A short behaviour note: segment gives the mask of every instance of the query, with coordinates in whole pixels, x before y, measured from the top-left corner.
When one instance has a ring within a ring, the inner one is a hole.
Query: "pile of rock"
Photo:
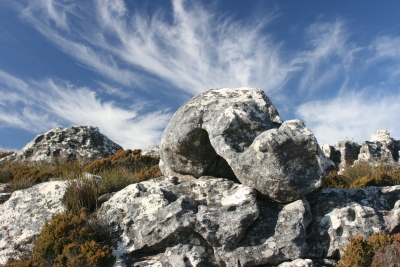
[[[393,165],[398,165],[400,154],[400,140],[396,140],[390,137],[390,134],[387,130],[383,129],[372,134],[370,141],[364,141],[361,145],[351,140],[343,140],[338,142],[333,146],[326,144],[322,145],[321,147],[326,156],[334,162],[338,170],[342,171],[346,166],[361,162],[375,162]]]
[[[11,155],[0,160],[0,161],[11,161],[9,160],[36,162],[41,161],[49,161],[55,158],[68,161],[75,160],[80,160],[91,161],[111,156],[117,151],[123,149],[122,147],[112,141],[100,132],[97,127],[89,126],[76,126],[68,128],[58,127],[38,136],[19,151]]]
[[[114,253],[117,257],[116,266],[238,266],[335,266],[350,238],[362,234],[365,238],[377,232],[395,233],[400,229],[400,186],[384,187],[372,187],[361,189],[331,189],[318,193],[309,194],[319,186],[326,173],[334,167],[334,163],[324,155],[312,133],[298,120],[282,122],[274,106],[261,90],[250,88],[226,89],[209,90],[191,99],[176,112],[164,133],[160,145],[160,166],[164,176],[149,181],[133,184],[114,194],[107,196],[97,213],[98,217],[108,224],[116,238]],[[22,224],[9,224],[11,220],[28,220],[31,215],[38,225],[55,213],[58,206],[51,203],[59,201],[52,192],[62,199],[63,185],[59,182],[49,182],[29,191],[14,192],[10,199],[0,207],[0,247],[5,251],[2,255],[12,252],[6,242],[6,236],[10,235],[17,240],[12,245],[27,241],[19,236],[33,236],[39,232],[18,233]],[[347,153],[324,147],[329,157],[338,164],[354,152],[352,144],[344,143],[340,147]],[[30,202],[20,195],[30,193],[32,198],[50,198],[49,206],[54,208],[37,210],[41,203]],[[25,214],[19,219],[18,215],[13,209]],[[50,195],[37,197],[39,191]],[[382,146],[388,147],[389,141]]]

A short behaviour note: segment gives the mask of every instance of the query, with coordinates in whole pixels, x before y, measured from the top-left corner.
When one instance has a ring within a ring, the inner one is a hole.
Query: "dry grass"
[[[343,173],[338,174],[337,171],[333,171],[327,175],[323,182],[323,188],[362,188],[368,186],[383,186],[400,185],[400,170],[398,167],[389,165],[384,163],[376,163],[362,162],[353,165],[353,166],[347,165],[342,172]]]
[[[11,191],[28,188],[38,183],[45,182],[54,177],[60,178],[63,180],[72,180],[81,178],[83,172],[88,172],[102,176],[102,184],[97,190],[98,195],[118,191],[130,184],[135,183],[157,177],[162,175],[158,167],[159,159],[154,157],[140,155],[140,150],[123,150],[117,152],[108,158],[94,161],[88,164],[77,161],[68,162],[55,160],[51,162],[41,162],[37,163],[19,162],[3,163],[0,167],[0,183],[7,183],[11,184]],[[90,184],[85,186],[90,189]]]

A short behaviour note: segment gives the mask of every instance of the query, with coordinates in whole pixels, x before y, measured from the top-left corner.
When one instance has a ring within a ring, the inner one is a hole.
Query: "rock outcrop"
[[[400,141],[390,137],[390,133],[386,130],[382,129],[372,134],[370,141],[364,141],[361,145],[351,140],[343,140],[338,142],[333,146],[326,144],[322,145],[321,148],[325,155],[334,162],[337,168],[341,172],[346,166],[350,166],[356,163],[363,162],[375,162],[393,165],[398,165],[400,152]]]
[[[10,160],[36,162],[39,161],[48,161],[57,158],[60,160],[81,160],[90,161],[111,156],[118,150],[122,150],[122,147],[112,141],[102,134],[97,127],[89,126],[75,126],[77,127],[64,128],[58,127],[38,136],[19,151],[11,155],[0,160],[1,161],[6,161]]]
[[[115,254],[119,256],[119,266],[219,266],[257,266],[285,264],[280,266],[334,266],[340,258],[341,248],[345,248],[351,238],[360,234],[367,238],[376,232],[394,233],[400,230],[400,186],[386,187],[371,187],[360,189],[329,189],[317,194],[310,194],[305,198],[286,204],[256,199],[256,191],[249,187],[221,178],[204,177],[194,180],[180,183],[176,177],[163,177],[153,180],[131,185],[113,195],[99,210],[98,216],[108,222],[118,237],[118,245],[115,249]]]
[[[400,186],[394,186],[392,187],[370,187],[358,189],[327,189],[318,194],[310,194],[307,199],[310,205],[313,218],[308,230],[307,242],[310,248],[307,256],[311,258],[328,258],[339,259],[342,249],[346,247],[351,237],[361,235],[366,238],[377,232],[394,233],[400,231]]]
[[[0,205],[0,264],[5,264],[9,258],[18,256],[20,252],[32,250],[34,238],[39,234],[45,222],[50,220],[55,215],[64,211],[65,209],[61,201],[66,191],[67,186],[67,182],[59,181],[55,182],[47,182],[36,185],[30,188],[13,192],[9,200]]]
[[[331,161],[327,159],[321,150],[314,136],[301,121],[295,120],[282,122],[276,109],[267,96],[261,90],[253,88],[238,88],[234,89],[225,88],[210,90],[196,96],[183,105],[174,115],[165,130],[160,145],[160,168],[164,175],[173,175],[183,179],[208,175],[238,180],[243,184],[254,188],[263,195],[275,201],[282,202],[295,201],[319,187],[322,179],[333,165]]]
[[[216,266],[254,266],[268,263],[277,264],[287,260],[299,258],[307,254],[308,248],[306,241],[306,228],[311,220],[310,208],[306,200],[299,200],[286,205],[267,201],[256,202],[256,191],[249,187],[235,183],[226,179],[210,177],[202,177],[197,180],[179,183],[176,177],[170,177],[163,180],[152,180],[129,186],[117,193],[100,208],[98,215],[104,218],[119,236],[119,245],[117,255],[124,255],[118,259],[126,264],[136,261],[135,256],[145,253],[157,255],[150,260],[174,262],[173,266],[185,266],[185,260],[203,258]],[[145,261],[134,266],[147,266]]]

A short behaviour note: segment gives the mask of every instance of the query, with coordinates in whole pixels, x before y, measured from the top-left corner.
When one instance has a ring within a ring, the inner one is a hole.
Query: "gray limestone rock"
[[[289,262],[285,262],[278,265],[277,267],[314,267],[313,261],[309,259],[297,259]]]
[[[235,248],[230,250],[219,248],[215,248],[216,252],[223,260],[227,266],[256,266],[265,264],[274,265],[281,263],[288,260],[293,260],[305,256],[308,251],[308,245],[306,242],[306,229],[311,220],[311,215],[310,208],[307,201],[303,199],[286,205],[266,201],[258,202],[260,211],[260,215],[253,225],[249,227],[244,238],[237,244]]]
[[[322,150],[326,157],[333,161],[337,169],[339,166],[341,162],[341,154],[340,150],[336,149],[335,147],[328,144],[325,144],[321,146],[321,150]]]
[[[183,105],[174,115],[164,131],[160,145],[160,168],[164,175],[174,175],[184,180],[193,177],[199,177],[209,175],[234,180],[238,179],[241,183],[255,188],[265,196],[279,202],[287,202],[299,199],[319,186],[327,171],[333,164],[321,151],[313,134],[298,120],[282,122],[275,107],[267,96],[261,90],[253,88],[239,88],[233,89],[224,88],[210,90],[196,96]]]
[[[361,145],[353,141],[349,140],[344,140],[337,142],[334,146],[334,147],[340,154],[340,162],[337,166],[341,171],[345,166],[350,165],[352,165],[358,158],[358,156],[360,152]]]
[[[359,189],[327,189],[318,194],[311,194],[306,197],[310,204],[313,218],[308,230],[307,244],[311,247],[306,257],[315,258],[329,258],[338,259],[342,251],[341,249],[345,248],[351,237],[361,235],[366,238],[377,232],[383,231],[387,233],[392,233],[400,230],[400,186],[395,186],[391,187],[370,187]]]
[[[43,225],[55,215],[64,212],[64,207],[61,201],[66,191],[67,186],[67,182],[57,181],[59,182],[49,182],[38,184],[30,188],[13,192],[9,200],[0,205],[0,264],[4,264],[12,257],[18,256],[20,252],[32,249],[34,239],[40,232]]]
[[[398,144],[395,140],[390,137],[390,133],[385,130],[380,130],[373,134],[372,135],[370,140],[363,143],[358,157],[358,161],[377,161],[383,163],[392,164],[398,162],[399,156],[399,151]]]
[[[244,236],[248,227],[257,219],[259,212],[256,201],[256,192],[250,188],[225,179],[209,177],[203,177],[194,181],[178,183],[175,177],[162,180],[153,180],[131,185],[118,192],[109,200],[102,205],[98,212],[99,216],[106,219],[111,227],[120,237],[120,243],[116,249],[120,255],[132,252],[136,253],[158,251],[163,248],[176,246],[181,243],[185,244],[188,236],[197,235],[199,240],[204,239],[209,246],[227,248],[234,247]]]
[[[19,151],[11,155],[0,160],[0,161],[8,161],[12,160],[33,162],[42,161],[48,161],[57,158],[61,160],[81,160],[90,161],[108,157],[112,155],[118,150],[122,150],[123,148],[106,137],[105,135],[101,134],[97,127],[89,126],[75,126],[77,127],[64,128],[58,127],[38,136]]]

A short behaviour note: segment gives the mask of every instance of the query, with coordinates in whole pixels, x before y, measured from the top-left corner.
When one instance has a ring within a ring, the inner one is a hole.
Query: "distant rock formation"
[[[370,141],[364,141],[361,145],[353,141],[347,140],[339,141],[333,146],[326,144],[322,145],[321,148],[325,155],[334,162],[340,172],[345,166],[360,162],[375,162],[394,165],[399,165],[400,147],[400,141],[390,137],[390,134],[387,130],[383,129],[372,134]]]
[[[160,168],[164,175],[173,175],[183,179],[190,177],[199,177],[208,175],[238,180],[245,185],[255,188],[263,195],[275,201],[282,202],[296,201],[319,187],[322,179],[333,165],[331,161],[325,157],[311,131],[299,120],[294,120],[282,122],[277,110],[268,97],[258,88],[233,88],[212,89],[196,96],[184,104],[174,115],[165,130],[160,143]]]
[[[146,149],[142,151],[141,150],[141,155],[145,155],[155,157],[160,157],[160,154],[159,145],[155,145],[150,147],[149,147]]]
[[[74,127],[66,128],[58,127],[38,136],[19,151],[11,155],[0,160],[1,161],[6,161],[10,160],[34,162],[41,161],[48,161],[56,158],[69,161],[74,160],[85,160],[90,161],[111,156],[118,150],[122,150],[123,148],[109,139],[105,135],[101,134],[97,127],[89,126],[76,126]]]

